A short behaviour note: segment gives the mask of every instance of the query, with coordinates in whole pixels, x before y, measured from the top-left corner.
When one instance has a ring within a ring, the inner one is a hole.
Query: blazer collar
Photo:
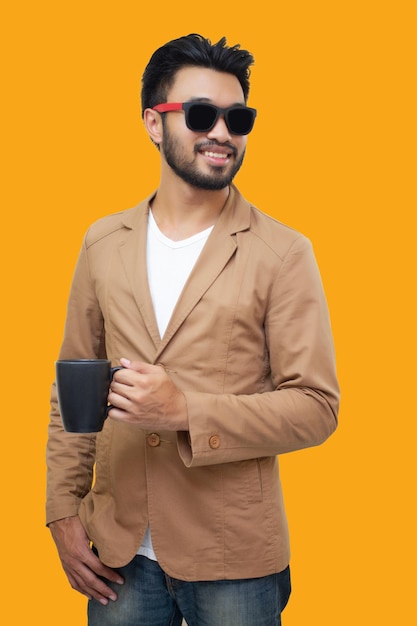
[[[245,230],[250,227],[250,209],[251,205],[243,198],[237,188],[231,184],[229,196],[216,223],[214,231],[219,230],[220,227],[226,229],[229,234],[234,234],[240,231]],[[123,225],[127,228],[132,230],[141,229],[145,224],[146,230],[150,203],[156,195],[156,190],[132,209],[125,211],[123,217]]]

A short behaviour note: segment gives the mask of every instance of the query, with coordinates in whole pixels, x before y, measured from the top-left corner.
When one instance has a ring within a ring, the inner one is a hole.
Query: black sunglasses
[[[153,110],[163,113],[171,111],[184,110],[186,124],[189,129],[195,132],[208,132],[214,127],[220,115],[224,115],[225,122],[230,132],[235,135],[247,135],[252,130],[257,112],[256,109],[240,105],[236,105],[226,108],[221,108],[209,103],[195,102],[185,102],[183,103],[165,103],[154,106]]]

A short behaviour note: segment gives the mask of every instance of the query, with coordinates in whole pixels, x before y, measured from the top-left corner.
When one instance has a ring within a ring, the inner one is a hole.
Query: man
[[[252,55],[238,46],[228,47],[224,38],[215,44],[195,34],[169,42],[154,53],[143,75],[142,102],[144,123],[150,138],[160,151],[161,175],[158,190],[135,208],[101,219],[88,230],[75,272],[70,296],[64,339],[59,358],[107,358],[124,368],[115,373],[108,398],[113,407],[101,433],[76,435],[63,432],[54,386],[48,448],[48,489],[47,520],[71,585],[89,598],[89,625],[154,626],[179,625],[184,617],[189,626],[269,626],[279,623],[290,593],[288,536],[276,455],[323,443],[337,426],[338,394],[333,347],[326,302],[311,245],[305,237],[262,213],[242,197],[231,182],[242,163],[256,111],[247,106]]]

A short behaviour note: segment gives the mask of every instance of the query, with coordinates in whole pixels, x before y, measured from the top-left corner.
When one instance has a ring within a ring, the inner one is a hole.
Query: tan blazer
[[[103,432],[97,435],[66,434],[62,428],[53,385],[48,448],[48,522],[78,513],[102,560],[111,567],[121,566],[134,558],[149,522],[154,548],[162,568],[173,577],[189,581],[258,577],[283,570],[289,562],[289,542],[276,455],[323,443],[336,427],[339,391],[335,373],[334,353],[328,313],[320,277],[309,240],[259,211],[233,189],[182,293],[163,339],[159,336],[147,280],[146,245],[149,198],[133,209],[103,218],[88,230],[75,272],[70,296],[65,332],[60,358],[110,358],[115,366],[120,357],[163,364],[176,384],[186,393],[190,432],[145,432],[135,426],[107,420]],[[91,488],[95,461],[95,484]]]

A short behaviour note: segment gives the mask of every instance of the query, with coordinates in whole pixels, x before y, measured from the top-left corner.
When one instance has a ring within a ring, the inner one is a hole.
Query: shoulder
[[[256,239],[259,245],[269,250],[283,260],[290,252],[302,251],[311,248],[311,242],[305,235],[265,213],[252,204],[250,206],[251,215],[250,224],[250,231]]]
[[[291,227],[281,222],[266,212],[260,209],[254,204],[246,200],[241,194],[237,188],[233,187],[234,201],[231,223],[236,233],[240,232],[243,237],[249,236],[252,242],[251,245],[254,245],[264,253],[271,253],[283,260],[289,252],[310,249],[311,245],[310,241],[305,235]]]
[[[144,201],[136,206],[125,210],[102,217],[91,225],[87,231],[85,237],[85,241],[87,249],[103,240],[116,235],[122,231],[132,230],[141,218],[147,218],[148,206],[148,202]]]

